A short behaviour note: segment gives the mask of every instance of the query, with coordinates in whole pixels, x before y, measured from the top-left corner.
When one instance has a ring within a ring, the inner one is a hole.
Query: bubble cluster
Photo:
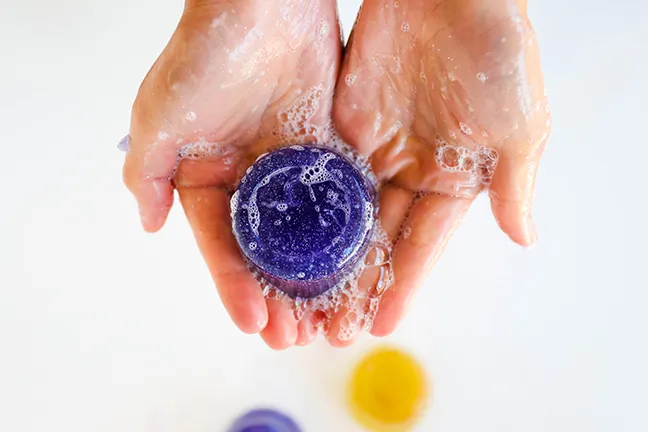
[[[279,138],[283,144],[295,144],[316,141],[321,132],[320,128],[310,122],[320,108],[320,100],[324,91],[323,85],[318,85],[309,89],[304,95],[297,98],[289,108],[279,110],[277,116],[280,128],[272,133]]]
[[[487,79],[487,77],[485,73],[483,72],[478,72],[476,76],[476,77],[480,82],[484,83]]]
[[[437,136],[436,141],[436,161],[442,171],[453,172],[461,172],[468,173],[483,185],[488,185],[490,184],[499,160],[499,156],[496,150],[479,145],[473,150],[463,146],[456,146],[448,144],[443,138]]]
[[[401,31],[405,33],[409,32],[410,30],[410,25],[408,21],[403,21],[401,25]]]
[[[353,74],[347,74],[345,77],[345,84],[349,87],[351,87],[355,82],[357,77]]]
[[[178,159],[199,159],[207,157],[221,156],[226,153],[227,147],[215,142],[208,142],[205,138],[201,138],[196,141],[185,145],[181,147],[178,153]]]
[[[330,32],[330,26],[326,20],[321,19],[318,24],[315,30],[315,39],[314,43],[316,47],[321,46],[323,42],[328,36]]]

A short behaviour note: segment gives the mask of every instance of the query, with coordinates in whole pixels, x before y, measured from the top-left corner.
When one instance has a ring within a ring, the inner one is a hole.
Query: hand
[[[380,219],[390,238],[395,241],[393,256],[395,284],[383,297],[372,331],[376,336],[392,333],[401,318],[411,297],[439,256],[473,200],[481,190],[489,188],[492,210],[501,228],[516,243],[526,246],[536,241],[536,232],[531,219],[532,196],[537,167],[549,133],[550,119],[535,36],[526,14],[526,1],[496,0],[487,2],[476,0],[409,0],[391,1],[365,0],[345,54],[334,106],[334,122],[342,137],[370,159],[375,173],[384,185],[380,199]]]
[[[163,226],[173,202],[174,186],[178,190],[181,202],[223,302],[235,324],[246,333],[260,333],[267,344],[276,349],[311,342],[317,334],[311,318],[306,316],[298,323],[286,301],[266,300],[259,285],[247,270],[232,233],[229,211],[229,197],[242,173],[258,156],[279,143],[319,140],[330,120],[332,94],[338,74],[341,42],[334,0],[278,1],[247,0],[235,1],[189,1],[173,37],[143,82],[133,108],[131,131],[131,144],[124,167],[124,180],[138,201],[143,227],[152,233]]]

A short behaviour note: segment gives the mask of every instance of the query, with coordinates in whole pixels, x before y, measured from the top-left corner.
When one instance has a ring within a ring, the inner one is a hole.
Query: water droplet
[[[472,135],[472,130],[469,126],[464,123],[460,123],[460,128],[463,133],[467,135]]]
[[[403,237],[404,239],[408,239],[411,235],[411,227],[407,226],[409,227],[405,227],[403,231]]]

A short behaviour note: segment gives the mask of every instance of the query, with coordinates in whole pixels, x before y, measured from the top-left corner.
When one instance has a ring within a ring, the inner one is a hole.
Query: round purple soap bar
[[[253,269],[272,285],[292,297],[311,298],[322,294],[349,276],[357,267],[368,247],[375,222],[375,191],[373,185],[359,169],[343,155],[327,148],[312,146],[293,146],[280,149],[260,157],[245,175],[231,201],[233,230],[242,251]]]
[[[260,410],[255,410],[248,413],[236,420],[234,424],[230,428],[227,432],[301,432],[301,430],[295,422],[284,414],[271,410],[264,409]]]

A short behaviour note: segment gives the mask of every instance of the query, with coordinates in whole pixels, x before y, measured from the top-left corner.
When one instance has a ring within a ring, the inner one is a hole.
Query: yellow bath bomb
[[[351,379],[350,392],[350,403],[353,414],[360,423],[374,431],[385,432],[396,432],[407,431],[413,427],[425,408],[428,398],[428,383],[423,369],[413,357],[403,351],[393,348],[380,348],[365,356],[357,366]]]

